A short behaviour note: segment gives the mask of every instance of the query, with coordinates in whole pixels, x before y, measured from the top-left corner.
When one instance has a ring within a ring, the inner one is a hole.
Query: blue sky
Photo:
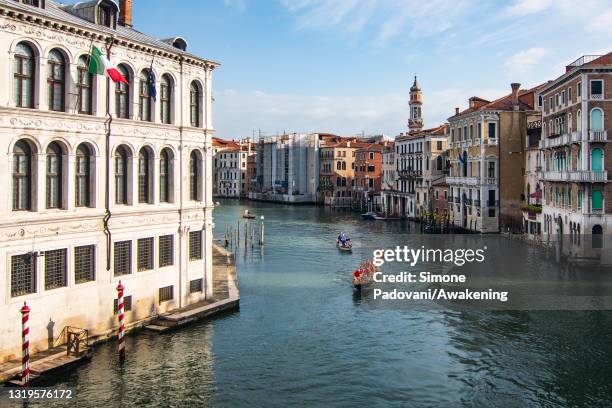
[[[134,28],[162,38],[179,34],[187,38],[190,52],[223,64],[213,75],[214,121],[218,136],[227,139],[247,137],[258,129],[267,134],[286,131],[308,132],[315,131],[349,135],[360,133],[393,135],[406,130],[408,93],[415,72],[424,92],[424,115],[426,126],[433,127],[452,115],[455,106],[463,108],[472,94],[493,99],[509,92],[511,82],[520,82],[525,88],[562,74],[564,65],[584,54],[612,52],[612,0],[522,0],[500,1],[444,0],[241,0],[134,0]]]

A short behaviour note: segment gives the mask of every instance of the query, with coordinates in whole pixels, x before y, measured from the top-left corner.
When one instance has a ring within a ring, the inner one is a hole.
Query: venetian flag
[[[110,61],[102,51],[93,44],[92,47],[88,69],[91,74],[103,75],[107,75],[114,83],[120,82],[129,83],[121,74],[117,69]]]

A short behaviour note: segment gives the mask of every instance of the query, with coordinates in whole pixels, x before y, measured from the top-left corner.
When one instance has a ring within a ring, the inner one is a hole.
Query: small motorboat
[[[389,221],[394,220],[398,220],[402,219],[398,216],[390,215],[380,215],[376,214],[374,218],[376,220],[382,220]]]
[[[251,213],[250,212],[249,210],[245,210],[244,215],[243,213],[243,218],[248,219],[254,219],[257,217]]]
[[[368,211],[367,213],[361,214],[362,218],[368,220],[375,220],[377,216],[376,212],[372,211]]]

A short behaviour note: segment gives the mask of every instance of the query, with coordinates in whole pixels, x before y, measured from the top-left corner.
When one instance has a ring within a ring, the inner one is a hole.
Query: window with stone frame
[[[17,297],[37,292],[36,291],[36,257],[31,253],[24,254],[11,256],[11,297]]]
[[[158,249],[159,255],[159,268],[173,265],[174,261],[173,256],[173,251],[174,235],[165,235],[159,237],[159,251]]]
[[[67,286],[67,249],[58,249],[56,250],[45,251],[44,255],[45,271],[45,290],[49,290]]]
[[[189,260],[202,260],[202,231],[191,231],[189,234]]]
[[[131,243],[133,242],[129,241],[120,241],[114,243],[114,275],[117,276],[131,274],[132,270],[131,262],[132,258],[132,252]]]
[[[154,266],[153,256],[154,238],[150,238],[143,238],[137,240],[137,269],[140,273],[140,271],[153,270]]]
[[[85,246],[79,246],[74,248],[74,264],[75,284],[83,283],[93,281],[95,280],[95,245],[87,245]]]

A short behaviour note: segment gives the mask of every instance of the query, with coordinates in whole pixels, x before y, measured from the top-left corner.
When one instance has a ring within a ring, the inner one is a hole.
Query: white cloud
[[[592,32],[606,34],[612,37],[612,7],[596,16],[591,20],[587,26],[587,29]]]
[[[224,0],[224,4],[228,7],[232,8],[238,11],[242,12],[246,11],[247,7],[247,4],[246,0]]]
[[[295,16],[297,29],[338,29],[343,33],[354,34],[369,28],[374,34],[370,36],[372,43],[380,47],[384,46],[391,40],[405,34],[415,37],[424,37],[448,31],[468,13],[476,3],[472,0],[430,0],[426,2],[419,0],[280,0],[281,4],[291,13]]]
[[[541,60],[551,54],[550,50],[540,47],[533,47],[523,51],[519,52],[513,55],[506,61],[505,65],[510,74],[517,74],[524,73],[529,71],[538,65]]]
[[[515,0],[512,5],[511,5],[506,9],[509,14],[518,16],[522,16],[536,13],[547,9],[553,4],[553,0]]]

